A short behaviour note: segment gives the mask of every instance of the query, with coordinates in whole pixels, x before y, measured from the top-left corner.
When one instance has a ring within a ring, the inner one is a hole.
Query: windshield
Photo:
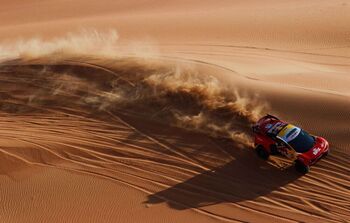
[[[296,152],[303,153],[309,151],[313,146],[315,141],[314,137],[310,135],[306,132],[303,130],[301,130],[299,134],[292,140],[289,143]]]

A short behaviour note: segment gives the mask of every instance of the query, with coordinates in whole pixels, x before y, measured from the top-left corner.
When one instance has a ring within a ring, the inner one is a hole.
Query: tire
[[[259,157],[265,160],[266,160],[268,159],[270,154],[265,150],[263,146],[259,145],[255,148],[255,150],[256,152]]]
[[[301,162],[302,161],[296,160],[295,163],[295,167],[296,171],[302,174],[305,174],[309,172],[310,167]]]
[[[279,153],[276,145],[274,144],[273,143],[270,147],[270,151],[271,155],[278,155]]]
[[[323,158],[327,157],[330,151],[330,150],[329,148],[327,152],[323,154]]]

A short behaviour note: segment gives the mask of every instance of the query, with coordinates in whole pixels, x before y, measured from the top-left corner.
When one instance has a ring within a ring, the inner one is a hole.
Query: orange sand
[[[350,35],[348,27],[350,19],[350,4],[346,1],[312,0],[308,1],[274,0],[263,1],[224,0],[219,2],[211,0],[147,1],[78,0],[12,1],[4,0],[0,8],[0,150],[1,222],[284,222],[348,222],[350,205],[350,127]],[[280,157],[271,157],[267,163],[257,158],[252,148],[250,125],[267,111],[329,140],[332,154],[316,164],[307,175],[301,176],[295,172],[290,162]]]

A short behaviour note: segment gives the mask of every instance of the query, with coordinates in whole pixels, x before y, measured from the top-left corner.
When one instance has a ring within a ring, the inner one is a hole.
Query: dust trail
[[[12,60],[4,61],[0,66],[2,72],[14,73],[18,76],[17,85],[23,85],[21,89],[27,89],[31,92],[22,92],[22,96],[16,99],[28,105],[46,107],[54,106],[69,107],[73,109],[88,105],[91,111],[102,111],[121,112],[142,117],[218,137],[230,138],[245,145],[251,145],[251,141],[249,136],[250,126],[259,116],[265,112],[268,106],[259,99],[258,95],[243,95],[238,89],[224,83],[213,75],[186,63],[163,61],[159,59],[149,59],[133,57],[126,57],[118,54],[115,47],[117,43],[118,36],[116,31],[112,30],[105,33],[100,33],[94,30],[90,31],[85,30],[77,34],[68,34],[62,38],[46,41],[36,39],[20,42],[13,46],[2,46],[1,49],[5,49],[3,55]]]
[[[51,56],[60,58],[69,55],[77,55],[90,54],[92,53],[98,56],[109,56],[116,55],[114,49],[118,40],[118,34],[116,30],[112,29],[102,32],[100,32],[94,29],[82,29],[76,33],[67,33],[64,37],[56,38],[46,41],[41,38],[34,38],[15,41],[14,43],[0,46],[1,51],[0,56],[5,57],[28,59]]]

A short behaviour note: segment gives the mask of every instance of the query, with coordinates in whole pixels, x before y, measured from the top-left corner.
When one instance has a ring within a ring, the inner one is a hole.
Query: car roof
[[[266,118],[264,117],[258,121],[258,123],[260,131],[266,134],[268,133],[268,134],[276,136],[281,129],[286,125],[288,124],[278,119],[270,118]]]
[[[257,122],[258,127],[259,125],[260,132],[279,139],[283,141],[288,144],[291,141],[297,137],[302,130],[302,129],[279,119],[274,116],[268,115],[267,115],[263,117]]]
[[[295,126],[291,124],[287,124],[278,132],[277,137],[284,141],[288,143],[297,137],[301,131],[301,128]]]
[[[286,125],[288,125],[287,123],[283,122],[278,120],[278,121],[271,123],[271,122],[266,124],[265,127],[265,128],[269,134],[276,136]]]
[[[298,127],[280,120],[268,120],[270,121],[262,122],[260,126],[261,128],[265,133],[278,138],[287,143],[297,137],[301,130],[302,129]]]

